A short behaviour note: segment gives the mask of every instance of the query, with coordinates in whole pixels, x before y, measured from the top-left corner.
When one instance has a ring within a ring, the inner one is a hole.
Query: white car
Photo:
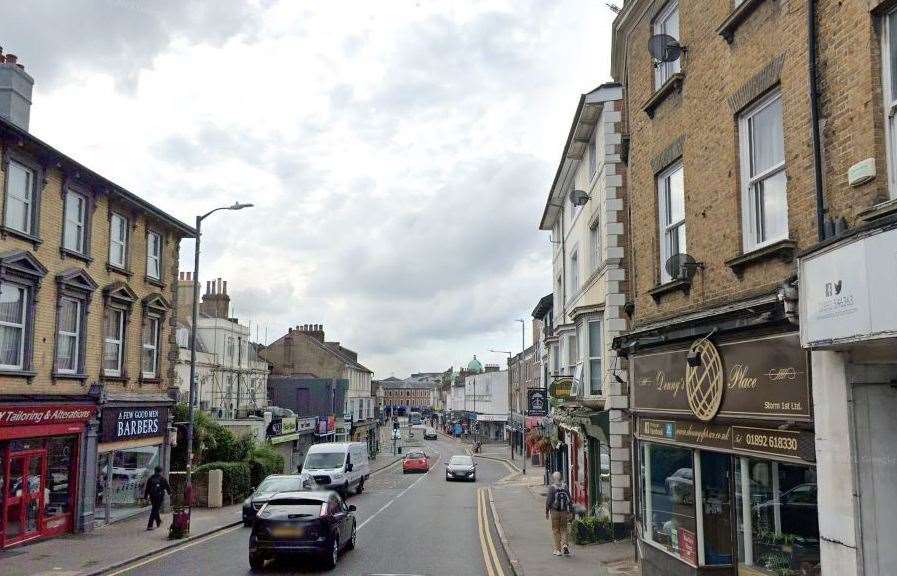
[[[312,476],[319,487],[337,491],[345,498],[353,487],[356,494],[360,494],[364,488],[364,484],[370,474],[367,444],[357,442],[343,442],[341,443],[325,443],[312,445],[307,452],[303,466],[301,471]]]

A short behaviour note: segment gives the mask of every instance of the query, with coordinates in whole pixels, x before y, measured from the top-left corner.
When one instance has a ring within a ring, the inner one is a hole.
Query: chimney
[[[34,81],[32,77],[25,72],[24,66],[17,63],[17,57],[13,54],[8,54],[4,57],[0,48],[0,116],[25,131],[29,130],[31,100]]]
[[[222,283],[221,277],[207,282],[206,294],[202,297],[202,301],[200,305],[200,311],[203,315],[214,318],[229,319],[229,312],[230,298],[225,292],[226,282]]]

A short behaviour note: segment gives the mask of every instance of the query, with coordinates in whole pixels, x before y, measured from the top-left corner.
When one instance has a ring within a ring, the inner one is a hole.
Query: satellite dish
[[[656,61],[663,62],[672,62],[678,60],[685,49],[678,40],[671,36],[666,34],[659,34],[651,37],[649,41],[649,51],[651,55]]]
[[[584,191],[575,189],[572,189],[569,194],[570,203],[574,206],[582,206],[586,204],[591,197]]]
[[[677,253],[670,257],[665,264],[665,269],[671,278],[677,280],[690,280],[694,275],[695,271],[699,268],[703,268],[703,263],[696,262],[693,257],[685,253]]]

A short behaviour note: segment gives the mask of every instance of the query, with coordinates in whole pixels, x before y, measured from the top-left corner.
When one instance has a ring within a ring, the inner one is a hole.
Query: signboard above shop
[[[100,442],[112,442],[167,435],[168,413],[168,408],[161,406],[152,406],[150,407],[126,407],[104,408],[102,412]]]
[[[811,414],[807,352],[801,349],[797,333],[716,344],[702,338],[685,347],[643,354],[634,354],[629,358],[633,376],[631,391],[632,411],[647,413],[679,415],[710,421],[717,417],[792,419],[810,420]]]
[[[897,336],[897,236],[897,229],[853,239],[800,259],[800,315],[801,341],[804,346],[818,348],[835,346],[839,343]]]

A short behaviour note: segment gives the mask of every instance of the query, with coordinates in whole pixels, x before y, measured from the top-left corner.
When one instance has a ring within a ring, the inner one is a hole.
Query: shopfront
[[[168,463],[168,440],[169,404],[120,403],[115,405],[107,405],[102,408],[96,472],[95,519],[99,522],[110,523],[139,513],[150,504],[143,498],[146,481],[158,465],[167,475]]]
[[[37,403],[0,405],[0,548],[70,532],[76,527],[79,489],[79,466],[87,424],[96,414],[95,403],[76,403],[42,404]]]
[[[700,337],[682,345],[644,350],[629,357],[633,376],[631,403],[635,419],[639,539],[643,565],[650,574],[728,574],[742,576],[808,576],[820,574],[820,544],[817,507],[817,489],[808,361],[795,332],[746,338]]]

